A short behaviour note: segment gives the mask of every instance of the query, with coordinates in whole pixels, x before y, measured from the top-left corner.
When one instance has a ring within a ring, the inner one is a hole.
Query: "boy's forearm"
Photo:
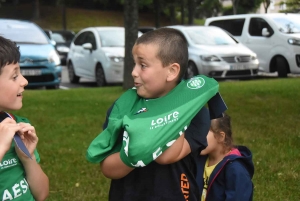
[[[189,154],[190,151],[189,146],[187,142],[184,137],[184,134],[182,134],[174,143],[171,147],[170,147],[158,157],[155,161],[160,164],[168,164],[176,162],[180,160],[188,154]]]
[[[120,153],[118,152],[113,154],[112,154],[100,163],[101,170],[104,176],[111,179],[118,179],[122,178],[131,172],[134,168],[129,167],[123,163],[120,157]]]
[[[22,162],[25,169],[26,174],[26,178],[28,183],[30,187],[31,192],[35,199],[35,200],[40,201],[44,200],[48,197],[49,191],[49,180],[47,176],[43,171],[39,164],[36,161],[34,157],[33,157],[32,161],[31,159],[23,160]]]

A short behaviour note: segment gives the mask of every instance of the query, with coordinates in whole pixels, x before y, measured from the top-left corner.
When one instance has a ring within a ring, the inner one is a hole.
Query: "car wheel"
[[[199,74],[196,66],[193,62],[189,62],[188,65],[187,69],[186,70],[185,76],[183,76],[187,79],[195,76]]]
[[[276,60],[276,66],[278,74],[278,77],[283,77],[281,78],[287,77],[289,67],[287,61],[282,57],[277,57]]]
[[[95,74],[96,80],[96,82],[97,86],[102,87],[100,86],[104,86],[106,85],[106,81],[105,76],[103,69],[99,64],[96,68]]]
[[[71,83],[78,83],[80,78],[81,77],[78,77],[75,73],[75,71],[72,63],[70,62],[68,66],[68,69],[69,79]]]
[[[54,89],[59,89],[59,85],[54,85],[50,86],[46,86],[46,89],[51,89],[49,90]]]

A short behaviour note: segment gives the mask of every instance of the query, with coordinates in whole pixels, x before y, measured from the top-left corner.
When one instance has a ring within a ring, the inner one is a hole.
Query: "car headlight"
[[[289,38],[291,39],[288,39],[288,43],[292,45],[300,45],[300,39],[293,38]]]
[[[110,53],[106,53],[106,55],[109,59],[111,61],[116,63],[123,62],[124,61],[124,57],[112,55]]]
[[[251,55],[251,60],[256,60],[257,58],[257,56],[255,55]]]
[[[65,53],[68,53],[69,51],[69,47],[63,46],[58,46],[57,49],[57,51]]]
[[[50,63],[54,63],[56,65],[60,65],[61,62],[59,56],[55,50],[53,50],[49,53],[48,60]]]
[[[218,59],[218,57],[214,55],[204,56],[203,55],[199,57],[204,61],[209,62],[217,62],[221,61],[219,57]]]

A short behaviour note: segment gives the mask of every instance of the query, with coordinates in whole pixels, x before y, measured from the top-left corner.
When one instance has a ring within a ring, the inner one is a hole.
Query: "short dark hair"
[[[170,28],[158,28],[160,29],[153,30],[145,33],[140,37],[136,40],[136,44],[158,44],[159,48],[157,56],[161,61],[164,67],[170,64],[174,63],[178,63],[180,66],[179,81],[182,79],[186,71],[188,62],[188,47],[187,42],[182,32],[176,29]]]
[[[232,148],[234,146],[233,143],[232,131],[231,124],[231,118],[228,114],[224,113],[223,112],[223,117],[215,119],[214,119],[211,121],[211,125],[210,130],[215,134],[213,135],[218,135],[220,132],[224,132],[225,134],[224,147],[228,148]]]
[[[16,64],[20,59],[20,53],[19,48],[16,43],[12,41],[1,36],[0,37],[0,75],[2,72],[2,68],[7,65],[12,64]]]

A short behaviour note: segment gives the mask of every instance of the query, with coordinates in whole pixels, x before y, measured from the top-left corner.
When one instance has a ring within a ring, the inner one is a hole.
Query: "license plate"
[[[21,70],[21,74],[24,76],[38,76],[42,74],[41,71],[42,70],[36,69],[27,69],[25,70]]]
[[[241,70],[248,69],[248,66],[246,65],[239,64],[235,65],[230,65],[230,69],[233,70]]]

